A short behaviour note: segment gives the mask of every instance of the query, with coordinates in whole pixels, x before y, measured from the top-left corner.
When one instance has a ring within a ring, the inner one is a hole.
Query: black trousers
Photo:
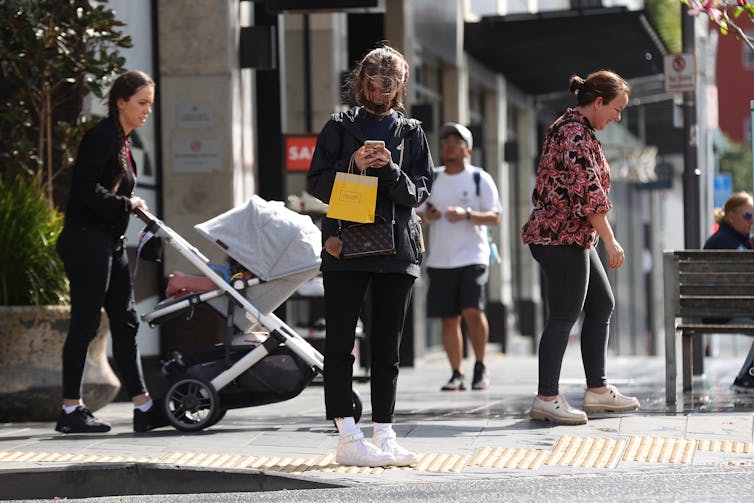
[[[529,245],[532,255],[542,268],[545,279],[545,288],[548,316],[539,347],[539,376],[538,393],[543,396],[553,396],[559,393],[559,380],[563,358],[571,329],[583,310],[584,316],[581,333],[581,352],[587,387],[599,387],[607,385],[605,367],[610,318],[614,308],[614,298],[604,268],[594,247]]]
[[[328,419],[353,416],[352,397],[352,382],[354,358],[352,354],[355,340],[355,330],[367,289],[371,285],[371,302],[372,322],[369,341],[370,354],[372,421],[383,423],[392,423],[396,397],[397,379],[399,371],[399,347],[406,315],[415,278],[407,274],[391,274],[351,271],[324,272],[326,332],[324,359],[325,404]]]
[[[101,311],[103,307],[109,319],[113,354],[117,372],[129,396],[132,397],[146,392],[136,340],[138,317],[135,309],[133,291],[128,262],[123,240],[114,238],[97,229],[66,225],[58,240],[58,252],[62,259],[70,283],[71,315],[69,330],[63,349],[63,399],[76,399],[81,397],[82,378],[89,344],[94,338],[100,323]]]

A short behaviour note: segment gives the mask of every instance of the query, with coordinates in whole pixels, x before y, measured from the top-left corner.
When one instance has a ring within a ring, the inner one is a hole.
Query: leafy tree
[[[732,179],[733,191],[743,191],[752,192],[752,155],[751,148],[746,144],[731,142],[729,148],[720,153],[719,162],[719,171],[722,173],[730,173]]]
[[[680,53],[682,48],[681,29],[681,13],[676,0],[646,0],[645,6],[648,16],[670,53]]]
[[[3,83],[0,89],[0,167],[0,173],[34,175],[29,180],[43,187],[50,205],[65,201],[67,183],[55,184],[73,161],[74,151],[87,126],[81,115],[83,97],[91,93],[101,99],[113,76],[122,72],[125,61],[117,49],[132,47],[131,39],[117,29],[125,24],[116,19],[113,11],[105,6],[106,1],[72,0],[0,0],[0,75]]]
[[[744,14],[754,20],[754,0],[680,0],[689,7],[688,13],[691,15],[703,14],[708,16],[711,22],[717,25],[721,34],[726,35],[731,32],[741,39],[754,51],[754,37],[747,35],[744,30],[735,20]]]

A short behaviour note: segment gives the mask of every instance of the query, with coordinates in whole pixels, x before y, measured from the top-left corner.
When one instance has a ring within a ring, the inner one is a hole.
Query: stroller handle
[[[141,208],[136,208],[133,212],[135,216],[141,220],[146,224],[150,224],[157,218],[148,211]]]

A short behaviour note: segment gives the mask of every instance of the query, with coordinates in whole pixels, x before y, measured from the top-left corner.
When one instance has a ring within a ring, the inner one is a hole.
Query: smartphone
[[[385,142],[381,140],[367,140],[364,142],[364,146],[366,149],[377,150],[384,150],[385,148]]]

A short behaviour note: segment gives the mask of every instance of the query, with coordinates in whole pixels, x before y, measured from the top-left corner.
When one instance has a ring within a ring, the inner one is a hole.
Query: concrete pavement
[[[592,416],[584,426],[558,426],[529,420],[528,412],[537,382],[537,359],[530,355],[504,355],[491,349],[487,362],[493,384],[488,391],[439,392],[450,373],[444,354],[432,354],[419,361],[416,367],[401,369],[394,427],[403,446],[420,453],[420,464],[410,468],[362,468],[338,466],[333,460],[338,436],[332,424],[324,419],[322,385],[312,384],[300,396],[285,402],[260,407],[230,410],[222,421],[206,431],[189,434],[166,428],[140,435],[131,431],[131,404],[114,403],[97,412],[97,416],[112,423],[113,429],[109,434],[63,435],[53,432],[54,423],[0,423],[0,482],[17,473],[42,474],[62,470],[133,465],[263,476],[280,476],[283,488],[287,479],[293,489],[309,482],[347,486],[477,480],[503,476],[532,477],[595,474],[663,473],[695,467],[729,469],[754,465],[754,396],[736,394],[728,388],[746,352],[706,359],[707,374],[695,383],[695,390],[672,408],[664,404],[664,361],[658,357],[609,357],[607,378],[624,393],[638,396],[643,407],[637,413]],[[562,370],[561,389],[574,407],[582,404],[584,380],[577,342],[570,345]],[[367,435],[371,434],[369,383],[353,383],[364,399],[364,417],[361,423]],[[0,483],[0,498],[14,497],[7,484]],[[466,369],[470,376],[473,362],[466,360]]]

